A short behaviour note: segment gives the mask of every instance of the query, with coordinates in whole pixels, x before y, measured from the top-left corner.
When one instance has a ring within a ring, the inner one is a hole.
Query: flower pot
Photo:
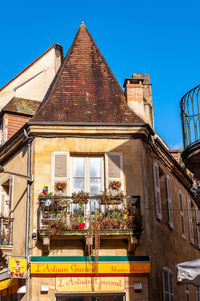
[[[85,223],[82,223],[81,225],[81,229],[84,229],[85,227]]]
[[[79,231],[81,229],[82,231],[85,227],[85,223],[79,223],[78,226]]]

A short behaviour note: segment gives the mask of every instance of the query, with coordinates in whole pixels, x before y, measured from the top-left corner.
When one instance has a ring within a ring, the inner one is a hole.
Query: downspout
[[[25,239],[25,255],[27,259],[29,256],[29,240],[30,216],[30,193],[32,181],[30,180],[31,178],[31,146],[33,139],[33,137],[29,137],[25,129],[24,130],[25,142],[28,141],[27,148],[27,176],[30,177],[27,181],[27,190],[26,209],[26,220]],[[26,300],[29,301],[30,297],[29,295],[30,281],[29,283],[30,279],[29,269],[27,266],[27,270],[26,289]]]
[[[26,257],[29,256],[29,235],[30,217],[30,196],[31,180],[28,179],[27,182],[27,192],[26,209],[26,224],[25,241],[25,255]],[[28,139],[27,154],[27,176],[30,177],[31,177],[31,145],[33,138],[26,138]]]

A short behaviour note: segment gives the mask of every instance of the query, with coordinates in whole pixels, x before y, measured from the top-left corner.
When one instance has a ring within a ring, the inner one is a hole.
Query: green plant
[[[84,192],[82,191],[81,191],[77,193],[72,193],[72,197],[73,203],[79,204],[81,207],[85,206],[83,205],[88,203],[89,193]]]

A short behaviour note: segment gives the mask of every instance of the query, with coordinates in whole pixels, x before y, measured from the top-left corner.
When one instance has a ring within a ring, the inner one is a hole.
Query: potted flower
[[[83,205],[88,203],[89,193],[88,193],[81,191],[77,193],[72,193],[72,197],[73,203],[78,204],[82,207],[85,206]]]
[[[109,183],[109,189],[110,189],[114,190],[119,191],[121,187],[121,182],[119,181],[113,181]]]
[[[64,192],[66,190],[67,184],[66,182],[56,182],[54,186],[55,190],[55,191],[60,192]]]
[[[85,227],[84,218],[82,215],[80,215],[77,217],[78,227],[79,231],[80,229],[83,230],[84,230]]]

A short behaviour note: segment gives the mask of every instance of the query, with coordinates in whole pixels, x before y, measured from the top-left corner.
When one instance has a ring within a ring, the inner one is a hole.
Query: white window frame
[[[181,191],[179,189],[178,191],[179,206],[180,214],[180,222],[181,234],[184,239],[186,238],[185,235],[185,221],[184,212],[183,199],[183,195]],[[182,227],[182,222],[183,220],[183,224],[184,230]],[[182,207],[181,205],[180,203],[182,203]]]
[[[154,184],[155,202],[155,204],[156,218],[161,221],[162,219],[162,213],[161,198],[160,183],[159,170],[159,166],[156,161],[153,161],[153,166]]]
[[[173,274],[171,270],[167,267],[163,267],[162,271],[163,285],[163,300],[165,301],[166,299],[166,295],[167,293],[169,297],[168,299],[169,301],[173,301],[174,299],[174,295],[173,278]],[[169,291],[166,291],[165,288],[166,284],[165,286],[165,281],[164,272],[167,272],[168,282]],[[170,275],[172,279],[172,281],[170,281],[170,280]],[[171,284],[172,282],[172,287],[170,286]]]
[[[166,178],[166,190],[167,198],[168,214],[168,224],[171,229],[173,229],[173,214],[172,207],[171,186],[171,181],[169,175],[166,175],[165,180]]]
[[[189,198],[187,198],[188,212],[188,218],[189,234],[189,239],[191,244],[194,244],[194,232],[193,225],[192,212],[191,203],[191,199]]]
[[[14,176],[12,175],[4,175],[0,180],[0,212],[2,215],[2,195],[6,196],[5,197],[4,202],[5,202],[4,207],[4,211],[3,213],[4,217],[12,216],[13,199],[14,183]],[[2,187],[5,182],[6,182],[9,181],[9,195],[7,196],[8,195],[4,192],[3,191],[3,187]],[[8,202],[9,200],[9,204],[5,204]]]
[[[70,170],[71,170],[70,174],[71,184],[71,195],[74,191],[73,174],[73,158],[79,157],[84,158],[84,192],[86,192],[90,193],[90,158],[100,158],[101,160],[101,184],[102,192],[104,189],[104,157],[102,156],[95,156],[93,155],[89,156],[85,156],[73,155],[71,156],[70,157]]]

